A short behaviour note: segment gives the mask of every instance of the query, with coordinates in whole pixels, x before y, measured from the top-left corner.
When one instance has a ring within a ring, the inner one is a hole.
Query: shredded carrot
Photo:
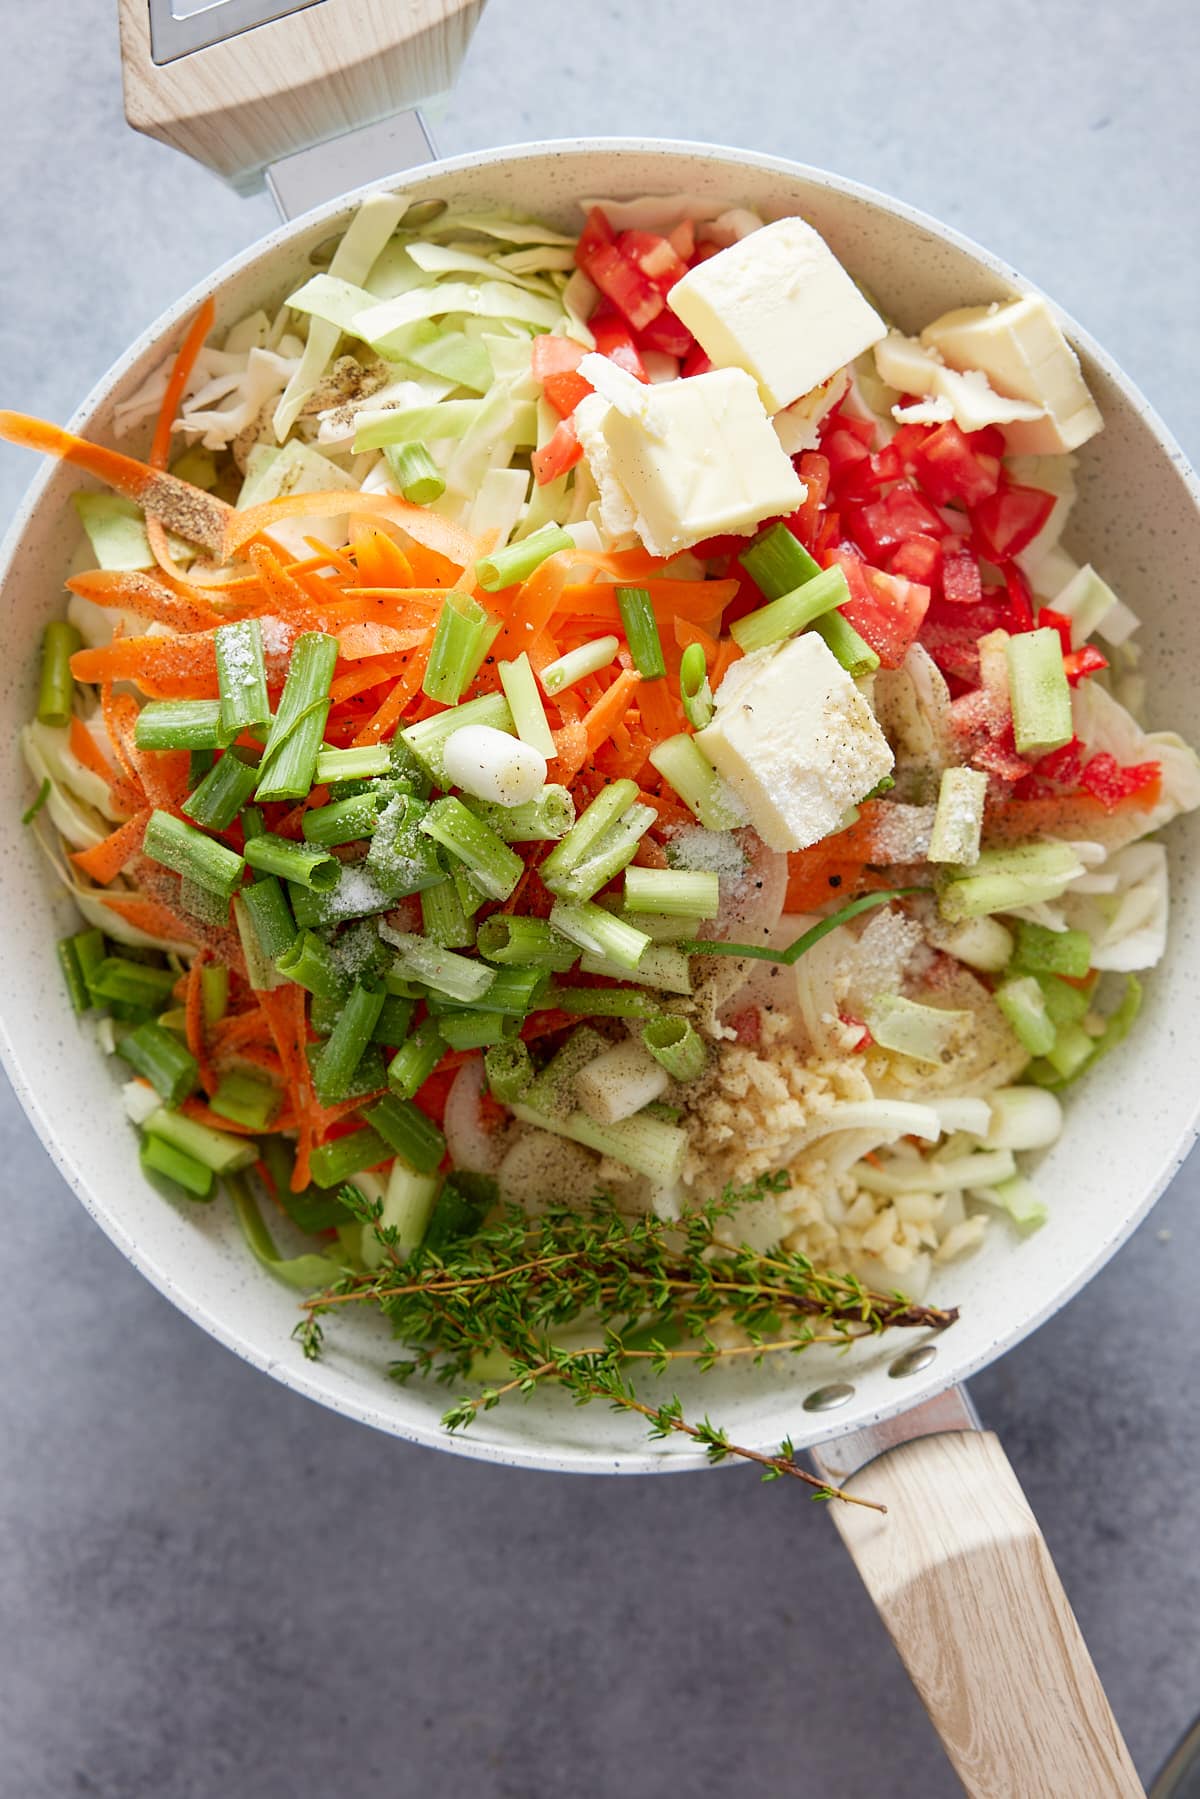
[[[188,379],[214,320],[215,300],[210,295],[201,305],[188,327],[172,368],[160,407],[148,460],[152,468],[165,469],[168,461],[171,435],[175,414],[180,405]]]
[[[412,652],[407,666],[377,710],[352,740],[355,746],[376,743],[393,732],[404,710],[419,690],[428,662],[430,645],[428,641]]]
[[[681,652],[694,643],[700,644],[710,665],[718,652],[718,640],[699,625],[688,619],[676,615],[673,622],[673,633],[676,645]]]
[[[221,548],[225,561],[234,560],[246,545],[261,534],[269,534],[273,525],[295,516],[317,519],[345,517],[350,514],[378,515],[399,526],[418,543],[462,569],[475,560],[475,545],[471,536],[451,521],[396,496],[336,491],[285,495],[236,512],[230,507]],[[0,435],[3,435],[3,419],[8,415],[0,414]]]
[[[553,731],[556,753],[553,762],[553,773],[558,782],[568,785],[572,783],[587,759],[589,748],[588,735],[583,721],[577,718],[567,718],[559,728]]]
[[[140,851],[151,809],[147,806],[122,824],[100,843],[86,850],[71,852],[71,861],[91,880],[100,885],[108,885]]]
[[[186,919],[158,900],[141,895],[120,893],[106,893],[92,895],[126,922],[149,935],[177,944],[192,944],[198,942],[201,930],[197,921]]]
[[[319,559],[316,569],[310,568],[301,571],[308,574],[315,573],[326,567],[333,567],[346,583],[353,584],[357,579],[357,570],[354,562],[345,551],[326,544],[320,539],[306,534],[304,541]]]
[[[507,620],[494,646],[496,659],[513,660],[534,643],[540,632],[546,628],[560,601],[570,564],[569,553],[560,553],[547,558],[516,591]]]
[[[641,683],[641,677],[636,670],[628,669],[621,672],[597,703],[589,709],[583,721],[589,752],[594,753],[610,734],[613,726],[622,719]]]
[[[106,647],[79,650],[71,659],[71,673],[76,680],[87,685],[129,681],[151,698],[219,698],[214,638],[208,633],[192,633],[178,636],[147,636],[115,639]]]
[[[307,1041],[306,996],[303,989],[293,984],[260,993],[259,1002],[268,1018],[285,1076],[286,1091],[292,1112],[298,1126],[298,1151],[292,1178],[292,1191],[301,1191],[309,1182],[309,1158],[314,1141],[314,1113],[320,1111],[315,1105],[305,1047]]]
[[[252,1044],[264,1044],[273,1041],[270,1022],[260,1006],[256,1005],[252,1010],[239,1014],[226,1016],[217,1023],[212,1033],[214,1056],[220,1057],[243,1049]]]
[[[377,657],[392,656],[413,649],[428,640],[429,630],[426,625],[405,629],[372,621],[350,624],[338,632],[339,654],[343,660],[353,662]]]
[[[387,533],[368,528],[355,536],[353,546],[358,585],[362,587],[405,588],[415,584],[411,560]]]
[[[721,639],[709,667],[710,685],[714,694],[728,671],[743,653],[739,646],[730,638]]]
[[[70,591],[101,607],[126,608],[151,621],[163,624],[178,632],[202,631],[224,622],[223,615],[202,599],[190,599],[179,594],[151,575],[138,571],[94,570],[70,578],[66,584]]]
[[[77,760],[107,783],[112,784],[114,771],[102,753],[93,735],[78,716],[73,713],[69,728],[69,748]]]
[[[676,734],[683,726],[682,712],[678,702],[671,693],[666,681],[662,678],[643,682],[637,692],[637,703],[644,729],[654,741],[661,741]]]

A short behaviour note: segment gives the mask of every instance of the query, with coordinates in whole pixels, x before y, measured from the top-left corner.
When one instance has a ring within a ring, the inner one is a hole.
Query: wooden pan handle
[[[250,185],[267,164],[417,104],[452,86],[485,0],[323,0],[171,60],[155,62],[148,0],[118,0],[126,115],[134,128],[176,148],[243,188]]]
[[[830,1512],[965,1788],[974,1799],[1124,1799],[1144,1792],[1033,1513],[996,1435],[977,1430],[923,1437],[887,1451],[842,1484],[851,1494],[886,1504],[886,1516],[861,1506],[833,1503]]]

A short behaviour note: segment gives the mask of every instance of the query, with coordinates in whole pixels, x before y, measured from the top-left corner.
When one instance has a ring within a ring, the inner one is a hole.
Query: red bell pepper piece
[[[1035,773],[1040,780],[1052,782],[1069,790],[1075,789],[1079,784],[1083,768],[1083,746],[1079,737],[1073,737],[1070,742],[1038,759],[1035,766]]]
[[[666,291],[687,273],[687,261],[679,256],[667,237],[646,231],[626,230],[617,237],[618,251],[637,267],[649,279]]]
[[[883,668],[898,668],[919,633],[930,603],[930,588],[868,566],[852,550],[840,549],[833,552],[831,563],[842,568],[852,597],[838,609],[879,657]]]
[[[939,514],[910,486],[903,484],[893,488],[883,497],[861,508],[856,519],[856,528],[863,533],[862,548],[873,561],[883,560],[890,551],[911,537],[919,535],[935,539],[945,535],[946,527]]]
[[[830,481],[830,466],[828,458],[819,452],[803,452],[792,461],[807,490],[806,498],[796,512],[784,521],[805,547],[812,550],[820,524],[820,514],[828,493]]]
[[[1020,569],[1014,564],[1009,564],[1005,569],[1005,580],[1008,597],[1007,617],[1003,627],[1012,633],[1017,634],[1033,629],[1032,589]]]
[[[565,473],[582,459],[583,451],[573,421],[570,417],[564,417],[546,444],[532,453],[531,464],[537,485],[545,485]]]
[[[1080,649],[1064,655],[1064,666],[1069,684],[1075,687],[1084,677],[1097,673],[1109,666],[1107,659],[1099,649],[1091,645],[1084,645]]]
[[[1053,628],[1058,632],[1062,646],[1064,659],[1072,652],[1071,633],[1072,629],[1070,617],[1043,605],[1038,611],[1036,622],[1038,628]]]
[[[988,559],[1000,563],[1011,559],[1030,544],[1044,526],[1055,504],[1055,496],[1037,489],[1016,485],[1007,485],[973,505],[971,515],[976,534]]]
[[[586,272],[590,262],[598,250],[616,247],[616,236],[603,211],[597,207],[590,211],[575,247],[575,263]]]
[[[891,574],[928,586],[934,593],[938,588],[942,578],[943,558],[942,545],[933,537],[920,532],[904,540],[893,553],[889,566]]]
[[[1106,810],[1113,811],[1123,800],[1161,780],[1161,764],[1156,761],[1122,767],[1109,752],[1099,752],[1084,765],[1080,778],[1080,786],[1099,800]]]
[[[872,486],[870,463],[870,452],[860,436],[849,430],[837,429],[823,437],[821,447],[830,464],[831,483],[840,496],[860,493],[865,497],[870,493]]]
[[[1001,462],[998,456],[978,451],[967,437],[952,420],[937,427],[907,454],[922,487],[939,506],[957,498],[971,505],[977,504],[996,492],[1000,480]]]
[[[942,569],[942,589],[945,600],[958,604],[977,604],[982,598],[982,584],[978,564],[974,556],[964,549],[945,554]]]

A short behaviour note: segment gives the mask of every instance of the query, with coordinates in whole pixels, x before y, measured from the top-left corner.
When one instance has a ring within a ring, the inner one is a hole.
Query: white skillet
[[[1189,876],[1200,825],[1191,818],[1170,830],[1173,905],[1170,950],[1131,1038],[1070,1100],[1067,1130],[1038,1173],[1052,1216],[1038,1236],[1020,1244],[996,1227],[979,1255],[939,1276],[933,1298],[961,1306],[961,1321],[937,1341],[887,1337],[835,1362],[816,1349],[782,1366],[720,1370],[676,1382],[685,1406],[717,1416],[736,1440],[763,1449],[787,1434],[839,1483],[888,1503],[886,1518],[856,1506],[831,1509],[967,1790],[999,1799],[1089,1799],[1142,1791],[1033,1517],[996,1439],[980,1430],[959,1383],[1038,1326],[1086,1282],[1125,1240],[1179,1167],[1197,1129],[1197,1082],[1188,1049],[1200,1003],[1199,909]],[[110,1238],[167,1297],[228,1347],[298,1391],[376,1428],[442,1449],[542,1471],[644,1473],[697,1468],[702,1454],[677,1442],[650,1446],[635,1427],[600,1407],[578,1410],[550,1395],[484,1415],[469,1433],[450,1439],[441,1427],[442,1388],[394,1385],[385,1374],[391,1345],[366,1319],[334,1328],[324,1361],[306,1364],[290,1339],[296,1298],[253,1265],[222,1206],[174,1211],[143,1183],[111,1069],[70,1013],[54,959],[54,938],[72,919],[28,833],[18,833],[0,867],[0,893],[10,952],[0,963],[0,1054],[20,1100],[64,1175]],[[451,79],[480,6],[418,0],[399,23],[384,0],[319,0],[227,42],[152,64],[145,0],[121,0],[129,117],[236,180],[306,142],[414,100]],[[999,260],[926,216],[858,185],[777,159],[703,145],[587,139],[500,149],[417,167],[378,184],[471,207],[509,204],[570,228],[581,196],[679,192],[809,218],[903,328],[914,329],[949,306],[1003,297],[1025,282]],[[1082,454],[1071,541],[1140,612],[1153,722],[1195,732],[1194,671],[1200,664],[1200,491],[1176,444],[1142,397],[1100,348],[1063,316],[1107,425]],[[310,253],[346,223],[362,188],[305,212],[217,271],[156,322],[102,380],[70,423],[76,432],[111,443],[113,408],[165,356],[204,295],[216,295],[218,328],[277,298],[311,271]],[[67,496],[83,482],[71,469],[47,466],[36,477],[0,559],[8,640],[0,672],[0,717],[10,745],[32,706],[39,632],[62,609],[62,578],[77,537]],[[271,171],[275,193],[289,200],[361,161],[420,141],[409,116]],[[11,754],[0,766],[0,815],[13,820],[28,801],[24,772]],[[223,0],[217,9],[272,11],[270,0]],[[269,142],[255,132],[265,116],[280,133]]]

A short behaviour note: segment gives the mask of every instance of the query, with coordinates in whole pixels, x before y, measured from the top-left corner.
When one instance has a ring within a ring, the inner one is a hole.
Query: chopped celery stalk
[[[93,1001],[79,963],[74,937],[69,936],[59,940],[57,946],[58,959],[73,1010],[79,1015],[91,1010]]]
[[[372,976],[356,981],[345,999],[331,1033],[319,1050],[313,1073],[319,1099],[323,1105],[335,1104],[349,1097],[352,1082],[370,1042],[386,996],[382,982]]]
[[[71,718],[74,683],[70,669],[70,661],[73,654],[82,647],[82,636],[77,628],[65,620],[53,620],[46,628],[43,637],[43,647],[37,716],[41,723],[54,728],[67,728]]]
[[[564,1137],[611,1157],[663,1187],[672,1185],[680,1177],[687,1142],[686,1133],[681,1127],[641,1114],[614,1124],[598,1124],[580,1109],[562,1119],[537,1111],[521,1100],[511,1108],[519,1120]]]
[[[158,1137],[195,1159],[219,1175],[253,1165],[258,1155],[257,1146],[251,1141],[219,1131],[161,1107],[146,1120],[144,1127],[147,1134]]]
[[[184,749],[199,751],[226,747],[230,739],[220,723],[220,701],[212,700],[151,701],[140,709],[135,727],[135,742],[138,748],[152,750]]]
[[[422,937],[397,931],[385,924],[381,928],[381,934],[398,952],[395,963],[397,971],[462,1004],[473,1004],[483,999],[494,979],[495,971],[484,963],[432,944]]]
[[[657,622],[649,592],[645,588],[619,586],[615,594],[630,653],[635,667],[645,680],[665,677],[666,669]]]
[[[565,972],[576,963],[579,953],[577,947],[554,931],[547,920],[518,915],[494,914],[478,927],[477,948],[486,959],[501,966],[531,967]]]
[[[812,629],[821,637],[840,664],[855,680],[877,671],[880,664],[879,656],[864,640],[840,611],[832,610],[824,613],[813,621]]]
[[[1037,757],[1067,744],[1073,736],[1070,691],[1063,660],[1061,640],[1057,631],[1048,626],[1009,637],[1006,650],[1015,742],[1018,755]]]
[[[222,729],[232,737],[242,730],[267,724],[271,718],[260,621],[254,617],[219,626],[214,635]]]
[[[865,1022],[873,1037],[880,1046],[924,1063],[939,1066],[945,1062],[955,1045],[965,1042],[970,1032],[973,1020],[973,1013],[923,1005],[896,994],[877,996],[865,1010]]]
[[[177,979],[170,970],[157,968],[119,956],[106,956],[85,972],[87,984],[94,998],[111,1004],[123,1004],[149,1010],[165,1007]]]
[[[257,898],[269,884],[263,880],[245,889],[233,899],[233,916],[245,960],[249,985],[256,992],[270,991],[283,983],[284,977],[278,972],[274,958],[280,951],[270,952],[266,946],[268,941],[279,942],[285,950],[295,936],[295,927],[290,916],[290,910],[277,881],[273,883],[278,893],[278,904],[291,926],[291,935],[287,937],[282,929],[272,930],[280,924],[280,914],[273,899]],[[256,895],[255,901],[247,903],[246,895]]]
[[[1027,920],[1017,920],[1017,938],[1013,961],[1024,971],[1036,974],[1047,974],[1076,979],[1086,977],[1091,965],[1092,944],[1086,933],[1076,929],[1055,931]]]
[[[279,1092],[269,1080],[243,1071],[227,1071],[221,1077],[209,1103],[210,1111],[255,1130],[266,1130],[278,1112],[281,1101]]]
[[[320,894],[328,893],[338,886],[342,873],[342,864],[319,844],[300,843],[264,831],[245,843],[245,860],[249,866],[261,872],[287,880],[290,886],[306,888]]]
[[[1023,976],[1005,980],[995,991],[996,1002],[1021,1044],[1033,1056],[1045,1056],[1052,1049],[1056,1036],[1055,1027],[1049,1016],[1041,989],[1033,976]]]
[[[430,698],[454,707],[477,672],[501,625],[474,597],[457,589],[447,591],[438,620],[421,689]]]
[[[391,1159],[393,1152],[390,1146],[374,1129],[364,1128],[324,1144],[311,1153],[310,1170],[313,1183],[323,1189],[340,1186],[355,1175],[374,1168]]]
[[[195,1059],[174,1034],[155,1021],[147,1021],[121,1038],[117,1044],[117,1053],[151,1084],[166,1105],[177,1108],[199,1083],[199,1068]]]
[[[436,1176],[419,1174],[398,1158],[389,1175],[378,1223],[380,1231],[389,1233],[391,1246],[402,1259],[412,1254],[424,1238],[438,1193],[439,1182]]]
[[[672,1079],[682,1082],[689,1082],[699,1077],[707,1065],[707,1053],[704,1043],[690,1020],[672,1015],[649,1021],[642,1029],[642,1041],[648,1051],[663,1067]]]
[[[1038,1229],[1047,1222],[1049,1214],[1046,1205],[1028,1179],[1018,1174],[998,1183],[972,1189],[975,1198],[1006,1213],[1019,1230],[1027,1233]]]
[[[447,786],[443,759],[445,743],[454,732],[469,724],[487,725],[516,735],[515,726],[507,700],[502,694],[488,694],[453,707],[406,728],[398,734],[398,740],[410,751],[438,787]]]
[[[555,986],[547,996],[547,1002],[557,1009],[579,1017],[601,1016],[651,1018],[660,1014],[660,1003],[654,995],[636,987],[577,987]]]
[[[367,1123],[376,1130],[394,1152],[418,1173],[430,1174],[439,1166],[446,1149],[446,1139],[440,1128],[414,1103],[389,1092],[363,1114]]]
[[[304,799],[311,788],[330,704],[330,685],[338,654],[338,638],[316,632],[303,634],[295,640],[286,682],[268,734],[261,762],[257,799],[263,801]]]
[[[713,698],[703,646],[695,641],[685,649],[681,658],[679,676],[682,702],[686,718],[694,731],[702,731],[711,721],[714,710]]]
[[[518,737],[549,760],[556,756],[557,750],[527,652],[523,652],[513,661],[499,661],[497,670],[504,693],[508,700]]]
[[[534,1073],[531,1057],[527,1045],[520,1039],[499,1043],[488,1048],[484,1058],[485,1072],[491,1094],[503,1104],[510,1104],[521,1096],[531,1083]]]
[[[1043,1149],[1054,1143],[1061,1134],[1063,1122],[1062,1106],[1053,1094],[1033,1087],[1018,1086],[998,1089],[989,1094],[990,1122],[983,1142],[986,1148],[1019,1151]]]
[[[902,1162],[894,1158],[887,1166],[878,1167],[866,1162],[856,1163],[853,1173],[856,1184],[870,1192],[890,1197],[899,1197],[912,1192],[936,1193],[994,1185],[1013,1177],[1017,1173],[1014,1157],[1009,1150],[973,1152],[942,1161],[920,1158]]]
[[[635,971],[651,943],[651,939],[631,925],[590,902],[574,903],[556,900],[550,914],[551,927],[587,952],[617,964],[625,971]]]
[[[371,1041],[393,1047],[399,1047],[407,1038],[410,1030],[415,1002],[409,998],[387,993],[371,1036]]]
[[[372,835],[377,824],[384,794],[367,791],[324,806],[311,808],[305,811],[302,823],[304,842],[327,848],[361,840]]]
[[[1007,911],[1057,898],[1069,883],[1082,872],[1082,865],[1070,843],[1046,841],[1004,849],[984,850],[969,874],[950,879],[939,893],[939,909],[943,918],[955,924],[996,911]]]
[[[495,592],[524,581],[551,555],[564,551],[574,551],[574,539],[558,525],[548,524],[519,541],[478,560],[475,566],[476,579],[485,592]]]
[[[654,913],[692,920],[716,918],[720,905],[719,876],[714,872],[630,867],[625,871],[624,892],[624,908],[627,913]]]
[[[979,859],[984,810],[989,777],[983,771],[955,765],[942,772],[928,855],[929,862],[973,866]]]
[[[784,641],[852,598],[845,575],[840,567],[834,566],[806,580],[804,584],[737,620],[730,626],[730,634],[746,654]]]
[[[306,930],[296,936],[290,946],[275,958],[278,970],[286,979],[303,987],[313,995],[323,998],[340,1000],[346,992],[347,981],[336,965],[328,945],[312,931]]]
[[[412,1033],[397,1051],[388,1066],[388,1083],[390,1088],[402,1098],[411,1099],[433,1072],[445,1052],[446,1045],[434,1020],[427,1017]]]
[[[318,755],[314,776],[315,785],[334,783],[344,780],[372,778],[388,774],[391,768],[391,752],[389,744],[382,743],[340,749],[323,746]]]
[[[524,871],[524,861],[494,832],[456,797],[446,796],[430,806],[420,823],[420,829],[462,863],[490,899],[504,901],[511,895]]]
[[[435,944],[448,949],[470,948],[475,942],[476,932],[473,920],[466,915],[453,880],[448,876],[435,885],[422,889],[420,896],[423,934]]]
[[[386,896],[399,897],[421,891],[440,882],[446,873],[431,839],[421,829],[428,808],[413,795],[398,793],[383,807],[370,838],[366,861],[356,869],[348,868],[343,871],[343,880],[369,878]]]
[[[667,1092],[671,1078],[665,1066],[636,1039],[631,1038],[607,1048],[587,1063],[576,1078],[576,1093],[579,1105],[593,1122],[603,1125],[615,1124],[634,1116]]]
[[[553,697],[587,676],[601,671],[611,664],[619,649],[619,639],[614,635],[605,635],[580,646],[544,666],[539,677],[544,693]]]
[[[1069,1023],[1061,1026],[1056,1032],[1053,1043],[1043,1052],[1055,1071],[1064,1081],[1068,1081],[1081,1072],[1084,1066],[1091,1061],[1097,1040],[1090,1036],[1081,1024]]]
[[[693,992],[688,956],[672,946],[652,943],[639,958],[637,966],[638,981],[649,988],[689,996]],[[628,974],[628,966],[609,957],[585,952],[580,960],[580,969],[583,974],[622,979]]]
[[[568,788],[557,784],[548,784],[535,799],[510,807],[465,797],[463,803],[506,842],[513,843],[558,841],[568,833],[576,818],[574,802]]]
[[[406,500],[415,504],[429,504],[440,498],[446,489],[445,478],[424,444],[417,442],[384,445],[384,460],[395,483]]]
[[[718,831],[736,828],[748,822],[745,809],[707,760],[690,735],[682,733],[654,745],[649,752],[650,762],[706,828]]]
[[[1079,1022],[1090,1009],[1090,996],[1088,991],[1069,984],[1055,976],[1036,975],[1050,1019],[1056,1027]]]
[[[158,1176],[180,1188],[192,1199],[209,1200],[214,1192],[214,1172],[208,1165],[160,1137],[148,1135],[143,1137],[140,1149],[140,1160],[143,1170],[151,1177]]]
[[[341,1271],[336,1261],[320,1253],[309,1251],[294,1257],[281,1257],[245,1178],[234,1176],[226,1181],[235,1214],[247,1245],[255,1257],[274,1277],[293,1289],[309,1292],[319,1290],[331,1284]]]
[[[937,945],[958,960],[973,968],[989,973],[1000,973],[1005,969],[1013,954],[1014,942],[1011,932],[994,917],[982,915],[938,932]]]
[[[506,1040],[508,1021],[500,1012],[489,1010],[457,1010],[439,1018],[439,1028],[448,1048],[454,1051],[466,1051],[498,1045]]]
[[[567,875],[592,854],[605,834],[637,800],[638,788],[632,780],[623,779],[612,782],[588,805],[567,834],[539,866],[541,876],[553,890],[553,883],[558,877]]]
[[[738,559],[747,574],[768,600],[777,600],[821,574],[820,566],[782,522],[776,522],[760,532]]]

